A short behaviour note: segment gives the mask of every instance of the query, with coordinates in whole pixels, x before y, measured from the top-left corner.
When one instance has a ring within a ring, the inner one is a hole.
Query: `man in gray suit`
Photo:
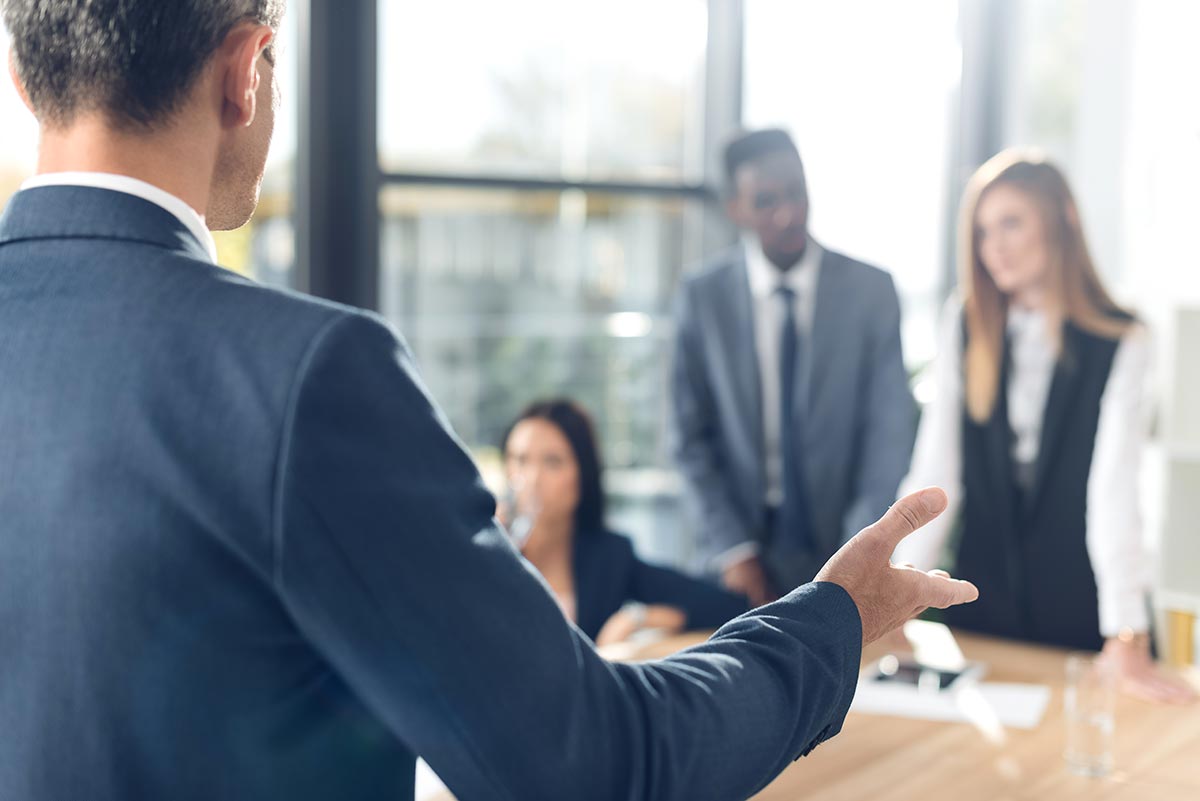
[[[208,227],[239,227],[254,210],[275,111],[272,42],[283,7],[276,0],[0,0],[13,43],[15,75],[42,126],[37,177],[11,199],[0,225],[0,800],[88,801],[393,801],[413,796],[414,755],[423,755],[460,799],[743,799],[839,729],[853,695],[862,647],[922,608],[973,600],[972,585],[888,564],[897,542],[943,509],[946,495],[935,488],[906,499],[831,560],[817,581],[727,624],[709,642],[664,661],[619,665],[601,659],[496,525],[494,500],[422,386],[406,347],[374,314],[262,287],[217,267]]]
[[[704,554],[719,571],[724,585],[760,604],[813,577],[826,559],[856,532],[887,509],[908,466],[915,430],[915,415],[902,358],[899,302],[889,274],[820,246],[807,232],[808,192],[802,163],[792,138],[782,130],[766,129],[743,134],[728,144],[725,154],[729,214],[744,232],[743,242],[716,257],[709,267],[685,282],[679,294],[676,317],[677,337],[672,377],[674,450],[693,512],[698,515]]]

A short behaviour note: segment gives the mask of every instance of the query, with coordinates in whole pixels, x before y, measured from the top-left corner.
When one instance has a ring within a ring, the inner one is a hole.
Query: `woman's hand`
[[[1138,634],[1126,639],[1111,637],[1106,640],[1102,653],[1103,658],[1110,661],[1115,667],[1120,688],[1124,693],[1142,699],[1160,703],[1181,704],[1197,701],[1197,692],[1186,681],[1159,668],[1151,658],[1149,639],[1146,634]]]
[[[686,616],[682,611],[674,607],[662,605],[643,606],[639,605],[628,605],[611,616],[601,629],[595,641],[597,648],[625,641],[640,629],[657,629],[672,634],[682,631],[686,623]]]

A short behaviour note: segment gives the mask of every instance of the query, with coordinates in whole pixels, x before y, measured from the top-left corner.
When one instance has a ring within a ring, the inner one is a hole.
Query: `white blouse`
[[[1149,334],[1144,325],[1134,324],[1119,343],[1101,401],[1097,433],[1087,487],[1086,545],[1097,584],[1101,635],[1115,636],[1124,628],[1145,632],[1149,626],[1145,597],[1149,584],[1149,561],[1143,544],[1139,491],[1140,462],[1149,424],[1148,379],[1151,351]],[[944,487],[950,500],[947,510],[936,520],[903,541],[894,554],[894,562],[909,562],[924,570],[934,568],[962,504],[962,424],[964,405],[962,362],[961,302],[949,303],[940,325],[938,354],[931,367],[934,393],[921,418],[911,471],[901,484],[901,495],[932,485]],[[1013,460],[1017,465],[1036,462],[1043,418],[1056,360],[1042,314],[1012,309],[1009,313],[1011,368],[1006,399],[1014,435]]]

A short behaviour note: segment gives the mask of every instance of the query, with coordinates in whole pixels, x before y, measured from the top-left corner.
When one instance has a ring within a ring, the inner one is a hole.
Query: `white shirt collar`
[[[1010,325],[1015,326],[1022,327],[1033,324],[1038,321],[1043,320],[1045,316],[1043,311],[1039,309],[1029,308],[1014,303],[1010,303],[1007,310],[1007,316]]]
[[[1047,316],[1041,309],[1028,309],[1012,303],[1007,310],[1006,328],[1011,337],[1024,341],[1031,341],[1048,340]]]
[[[823,249],[810,235],[801,260],[789,270],[781,271],[770,262],[756,237],[747,234],[743,239],[748,276],[752,295],[759,299],[770,296],[779,286],[786,286],[802,297],[810,293],[815,286]]]
[[[196,238],[208,254],[213,264],[218,262],[215,242],[201,215],[181,199],[151,184],[128,176],[96,172],[58,172],[38,175],[27,180],[21,185],[21,190],[51,186],[83,186],[121,192],[135,196],[157,205],[175,216]]]

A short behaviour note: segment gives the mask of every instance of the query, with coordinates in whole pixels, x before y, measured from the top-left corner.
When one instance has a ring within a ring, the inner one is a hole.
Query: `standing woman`
[[[962,303],[951,306],[944,318],[934,370],[935,394],[921,422],[912,468],[900,491],[936,483],[946,488],[951,505],[945,514],[901,545],[894,558],[927,569],[936,566],[953,532],[955,572],[980,587],[978,603],[946,612],[950,625],[1006,637],[1103,652],[1116,663],[1128,692],[1161,701],[1186,701],[1194,696],[1186,684],[1157,670],[1150,655],[1148,597],[1150,565],[1143,546],[1138,491],[1140,459],[1147,428],[1145,396],[1150,348],[1146,327],[1114,302],[1101,284],[1084,240],[1077,208],[1062,173],[1048,162],[1008,150],[987,161],[968,183],[961,210]]]

